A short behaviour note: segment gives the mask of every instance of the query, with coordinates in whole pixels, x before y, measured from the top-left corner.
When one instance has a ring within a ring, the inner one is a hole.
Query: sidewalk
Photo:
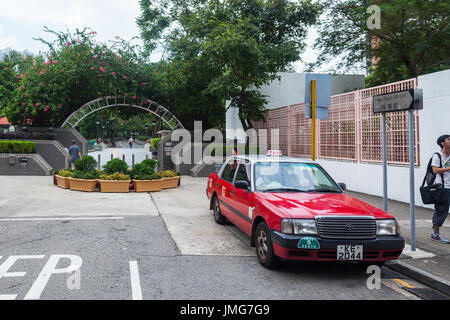
[[[388,200],[388,212],[394,216],[399,222],[401,229],[401,236],[406,240],[406,247],[399,260],[399,264],[392,264],[392,269],[405,273],[416,280],[422,282],[448,294],[450,293],[450,244],[445,245],[430,240],[432,229],[432,222],[433,210],[420,207],[415,207],[416,225],[416,252],[410,252],[411,239],[410,218],[410,207],[409,203],[404,203],[392,200]],[[349,195],[371,204],[383,210],[383,198],[351,191],[346,191]],[[450,238],[450,219],[449,217],[440,230],[441,235],[448,239]]]

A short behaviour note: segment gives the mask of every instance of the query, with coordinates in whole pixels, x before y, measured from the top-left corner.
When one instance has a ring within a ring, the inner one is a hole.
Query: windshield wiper
[[[311,193],[317,192],[318,193],[323,192],[340,193],[342,192],[335,189],[325,188],[321,188],[323,189],[313,189],[307,190],[304,192]]]
[[[306,192],[306,191],[298,189],[292,188],[275,188],[271,189],[261,190],[264,192]]]

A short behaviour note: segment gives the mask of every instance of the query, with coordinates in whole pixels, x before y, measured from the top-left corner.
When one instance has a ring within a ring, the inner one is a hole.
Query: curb
[[[401,273],[406,275],[413,279],[422,283],[449,296],[450,296],[450,282],[418,268],[401,261],[397,261],[393,262],[387,263],[386,262],[385,267]]]

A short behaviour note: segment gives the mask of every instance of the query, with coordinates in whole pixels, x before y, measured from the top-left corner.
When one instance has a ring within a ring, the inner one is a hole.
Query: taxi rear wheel
[[[219,200],[217,196],[214,197],[213,207],[213,211],[214,219],[216,223],[222,225],[226,224],[227,220],[222,214],[220,209],[220,205]]]
[[[261,222],[257,227],[256,231],[255,244],[257,256],[260,263],[265,267],[269,269],[275,269],[279,267],[281,263],[281,259],[274,254],[274,252],[269,230],[265,222]]]

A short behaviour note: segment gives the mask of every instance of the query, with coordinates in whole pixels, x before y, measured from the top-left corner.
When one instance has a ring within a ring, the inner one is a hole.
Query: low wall
[[[52,167],[38,154],[0,154],[0,175],[15,176],[47,176],[51,174]]]

